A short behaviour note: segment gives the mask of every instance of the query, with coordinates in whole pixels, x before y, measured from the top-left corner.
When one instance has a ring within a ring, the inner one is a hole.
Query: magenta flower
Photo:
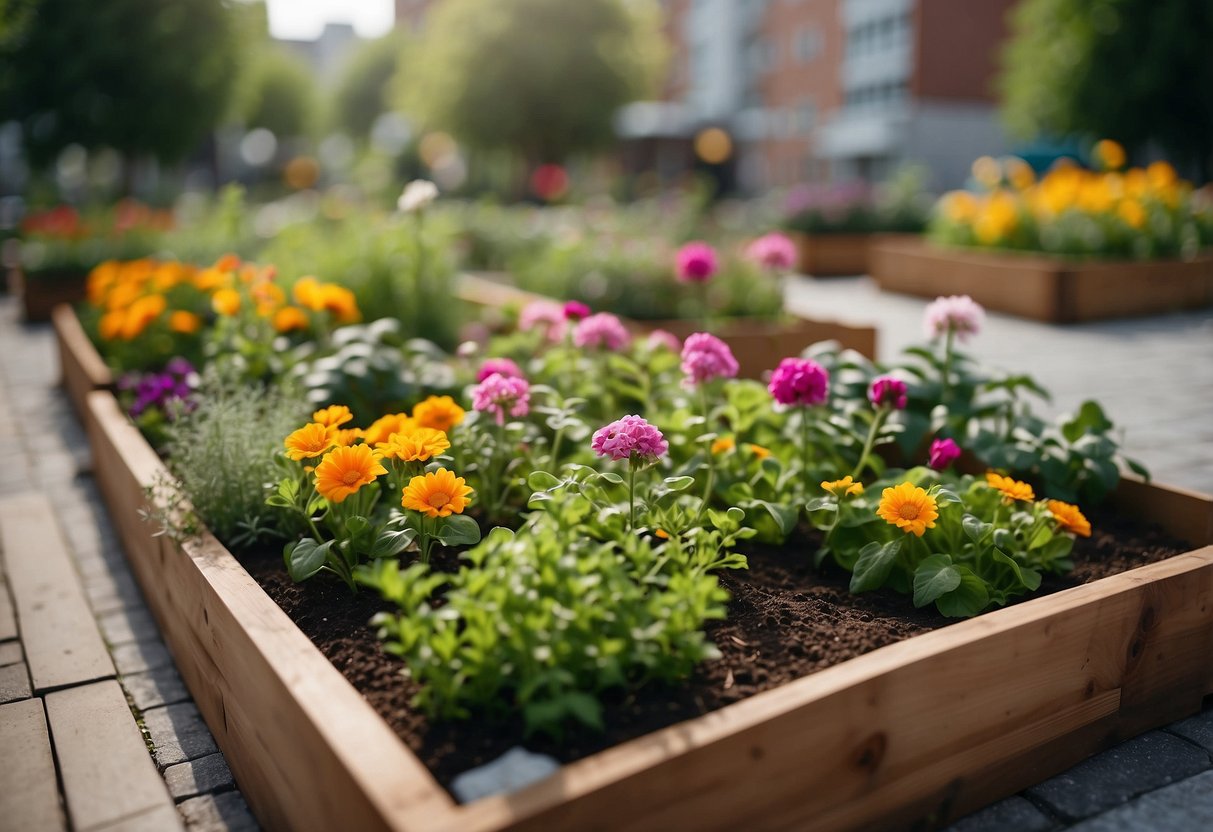
[[[508,378],[525,378],[525,374],[513,360],[504,357],[500,358],[489,358],[484,361],[477,373],[477,382],[483,382],[491,375],[498,374]]]
[[[944,470],[959,458],[961,454],[961,449],[954,440],[947,438],[945,439],[935,439],[930,446],[928,464],[933,470]]]
[[[649,349],[654,350],[660,348],[665,348],[677,353],[681,351],[682,345],[677,336],[665,330],[656,329],[649,334],[646,340],[646,345]]]
[[[829,386],[829,376],[827,371],[818,363],[809,359],[785,358],[774,371],[768,385],[768,390],[777,402],[784,405],[806,407],[822,404],[827,398]]]
[[[718,258],[714,249],[706,243],[698,241],[688,243],[678,250],[676,257],[676,276],[681,282],[699,283],[706,282],[718,271]]]
[[[546,339],[551,342],[558,342],[562,340],[566,331],[566,325],[563,306],[555,301],[539,300],[527,304],[520,312],[518,325],[519,331],[530,331],[537,328],[542,330]]]
[[[627,347],[631,337],[619,318],[609,313],[597,313],[578,322],[573,331],[573,341],[576,346],[584,348],[597,348],[613,351],[619,351]]]
[[[668,444],[660,430],[638,415],[627,415],[597,430],[592,439],[592,449],[597,455],[618,461],[628,459],[641,463],[651,463],[668,453]]]
[[[473,408],[478,411],[493,414],[498,425],[503,425],[507,414],[512,417],[519,418],[526,416],[529,412],[530,385],[525,379],[493,373],[472,389]]]
[[[579,321],[591,315],[591,308],[585,304],[578,301],[567,301],[563,307],[563,315],[566,320]]]
[[[868,397],[871,403],[876,407],[888,406],[898,410],[906,409],[907,403],[907,385],[902,381],[891,376],[880,376],[873,380],[868,391]]]
[[[745,256],[750,260],[772,271],[781,272],[790,271],[795,268],[798,258],[798,253],[795,243],[783,233],[773,232],[758,238],[749,244],[745,250]]]
[[[978,333],[984,324],[985,310],[967,295],[940,297],[927,306],[924,313],[924,328],[928,338],[935,338],[941,335],[945,335],[950,331],[954,332],[961,342],[967,341],[968,337]]]
[[[685,387],[692,388],[717,378],[732,378],[737,376],[739,366],[728,345],[717,337],[703,332],[690,335],[684,343],[681,352],[681,370],[686,376],[683,382]]]

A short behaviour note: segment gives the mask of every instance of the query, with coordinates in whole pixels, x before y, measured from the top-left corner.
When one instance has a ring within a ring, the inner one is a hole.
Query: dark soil
[[[653,685],[632,693],[617,693],[606,697],[605,733],[575,728],[559,741],[540,736],[524,738],[518,720],[478,718],[462,722],[434,723],[408,705],[416,687],[401,675],[402,661],[383,652],[368,619],[387,606],[369,591],[352,598],[345,585],[321,577],[299,586],[289,580],[278,557],[258,556],[244,558],[250,573],[446,786],[461,772],[494,759],[516,744],[567,762],[680,721],[689,719],[897,641],[953,623],[929,609],[915,610],[907,597],[884,591],[854,596],[847,591],[848,576],[837,569],[820,574],[810,566],[817,542],[808,536],[793,546],[748,551],[750,569],[722,573],[721,582],[733,595],[727,620],[708,623],[707,632],[724,657],[701,666],[687,682],[676,686]],[[1079,540],[1074,549],[1075,568],[1069,576],[1046,578],[1039,594],[1053,592],[1170,557],[1193,548],[1156,528],[1144,528],[1111,511],[1092,512],[1093,537]],[[437,568],[454,570],[455,558],[448,554],[434,558]]]

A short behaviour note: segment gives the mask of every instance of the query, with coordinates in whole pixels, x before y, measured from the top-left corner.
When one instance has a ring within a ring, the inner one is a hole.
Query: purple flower
[[[178,356],[169,360],[165,368],[166,372],[179,377],[186,377],[194,373],[195,369],[189,361],[182,357]]]
[[[518,325],[519,330],[524,331],[541,328],[547,341],[558,342],[563,339],[566,329],[563,306],[553,301],[540,300],[531,302],[521,310]]]
[[[585,304],[578,301],[567,301],[563,307],[563,316],[566,320],[579,321],[588,317],[591,313],[590,307]]]
[[[961,449],[954,440],[947,438],[945,439],[935,439],[930,446],[928,464],[933,470],[944,470],[957,460],[961,454]]]
[[[749,244],[745,251],[745,256],[752,261],[770,270],[780,272],[793,270],[797,262],[798,254],[795,243],[786,235],[776,232],[772,232],[758,238]]]
[[[718,269],[718,259],[715,250],[709,245],[701,241],[686,243],[676,254],[676,277],[683,282],[702,283],[710,279]]]
[[[572,338],[575,345],[584,348],[599,348],[611,351],[619,351],[627,347],[630,341],[630,335],[618,317],[609,313],[598,313],[581,320],[575,325]]]
[[[592,439],[592,448],[597,455],[615,460],[629,459],[643,463],[653,462],[668,453],[668,445],[660,430],[638,415],[628,415],[597,430]]]
[[[768,385],[768,390],[777,402],[784,405],[806,407],[822,404],[827,398],[829,386],[829,376],[827,371],[818,363],[809,359],[785,358],[774,371]]]
[[[940,297],[927,306],[924,315],[924,328],[928,339],[947,334],[949,330],[953,331],[961,342],[967,341],[969,335],[977,334],[983,326],[985,317],[984,309],[967,295]]]
[[[681,351],[682,345],[677,336],[665,330],[659,329],[651,331],[645,342],[647,347],[652,350],[664,348],[676,353]]]
[[[484,361],[477,373],[477,382],[482,382],[491,375],[498,374],[510,378],[525,378],[525,375],[515,362],[508,358],[489,358]]]
[[[170,420],[179,410],[190,411],[196,405],[191,399],[198,380],[193,367],[183,358],[177,357],[169,361],[164,372],[143,374],[133,373],[127,374],[118,379],[119,390],[134,392],[134,399],[129,408],[129,415],[136,418],[152,408],[161,409]]]
[[[873,380],[868,391],[868,397],[871,403],[876,407],[890,406],[894,409],[900,410],[905,409],[907,402],[907,385],[902,381],[891,376],[880,376]]]
[[[728,345],[717,337],[707,333],[694,333],[687,338],[681,350],[681,370],[685,375],[684,386],[692,388],[717,378],[732,378],[737,376],[739,366]]]
[[[510,377],[494,372],[472,389],[473,407],[476,411],[492,413],[498,425],[504,424],[506,414],[515,418],[525,417],[529,412],[530,385],[524,378]]]

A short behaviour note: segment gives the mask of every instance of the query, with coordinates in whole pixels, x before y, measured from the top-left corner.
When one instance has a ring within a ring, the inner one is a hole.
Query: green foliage
[[[240,115],[247,128],[266,128],[280,139],[307,135],[316,124],[317,104],[314,91],[316,80],[303,60],[281,47],[266,43],[256,51],[246,70],[249,76],[241,79],[241,94]]]
[[[396,32],[361,45],[351,58],[337,84],[330,103],[331,119],[336,127],[355,137],[364,138],[368,136],[377,118],[389,108],[387,98],[389,82],[396,71],[404,45],[403,38]]]
[[[663,49],[656,9],[651,3],[616,0],[500,0],[489,5],[478,0],[449,0],[434,7],[424,40],[408,58],[396,83],[405,109],[417,115],[427,127],[447,130],[476,149],[518,152],[530,163],[563,161],[570,154],[599,147],[613,138],[612,119],[619,106],[645,96],[655,81]],[[485,58],[491,55],[492,71],[486,71]]]
[[[1213,40],[1213,6],[1205,0],[1179,0],[1162,4],[1152,0],[1024,0],[1012,14],[1013,38],[1006,53],[1002,85],[1007,123],[1023,136],[1076,134],[1115,138],[1133,152],[1153,141],[1159,143],[1171,158],[1200,166],[1204,179],[1213,175],[1210,149],[1213,145],[1213,97],[1192,92],[1213,89],[1213,63],[1208,58],[1208,46]]]
[[[180,160],[196,146],[223,114],[233,79],[236,42],[229,8],[220,0],[181,0],[169,3],[152,0],[40,0],[31,8],[20,8],[15,15],[24,25],[11,27],[7,19],[0,41],[0,120],[16,119],[22,123],[27,147],[36,166],[45,164],[67,145],[78,142],[88,148],[111,147],[130,155],[149,154],[168,161]]]

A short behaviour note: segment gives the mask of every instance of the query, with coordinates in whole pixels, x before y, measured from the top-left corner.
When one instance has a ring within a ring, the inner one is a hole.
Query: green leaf
[[[679,476],[675,477],[666,477],[663,481],[666,487],[672,491],[683,491],[693,485],[695,481],[693,477],[687,476]]]
[[[459,514],[454,514],[448,517],[439,519],[436,537],[444,546],[473,545],[479,542],[481,538],[479,526],[470,516]]]
[[[1041,548],[1052,540],[1054,536],[1053,530],[1046,525],[1040,527],[1029,543],[1028,548],[1030,550]]]
[[[772,503],[767,501],[758,500],[754,502],[765,509],[777,525],[781,534],[785,537],[790,534],[795,528],[799,512],[794,506],[790,506]]]
[[[970,514],[965,514],[962,520],[962,526],[966,536],[975,543],[979,542],[991,531],[992,525],[984,522],[975,516]]]
[[[811,512],[820,510],[831,511],[838,511],[838,503],[837,498],[830,496],[823,496],[812,499],[808,502],[806,506],[807,511]]]
[[[598,700],[588,693],[573,691],[562,695],[562,703],[569,714],[583,723],[597,730],[603,730],[602,707]]]
[[[352,536],[357,536],[367,531],[371,526],[370,521],[366,517],[358,515],[354,515],[347,518],[345,524],[347,532]]]
[[[549,472],[543,471],[534,471],[528,476],[527,481],[529,487],[534,491],[546,491],[558,487],[560,484],[561,480]]]
[[[288,544],[284,552],[284,558],[288,573],[293,581],[300,582],[308,579],[314,575],[325,565],[335,541],[326,541],[321,544],[311,538],[306,538],[293,545]]]
[[[961,565],[955,565],[955,569],[960,574],[961,582],[955,589],[936,600],[936,607],[941,614],[948,617],[969,617],[979,614],[989,603],[989,594],[985,582],[970,570]]]
[[[936,554],[924,559],[915,571],[913,583],[913,602],[915,607],[925,606],[957,588],[961,583],[961,574],[953,565],[950,555]]]
[[[962,503],[961,498],[954,492],[945,488],[940,488],[933,492],[938,506],[956,503]]]
[[[856,593],[879,588],[884,585],[895,562],[904,540],[899,538],[883,544],[874,541],[863,547],[855,564],[850,583],[850,591]]]
[[[417,536],[417,530],[410,528],[398,531],[385,531],[378,536],[372,546],[369,554],[371,559],[389,558],[398,554],[408,547]]]
[[[617,485],[623,483],[623,478],[618,474],[611,472],[598,472],[597,477],[609,483]]]
[[[1104,433],[1113,427],[1112,423],[1108,420],[1101,407],[1096,402],[1089,400],[1082,403],[1077,414],[1062,424],[1061,428],[1063,435],[1069,442],[1074,443],[1085,434],[1092,433]]]

